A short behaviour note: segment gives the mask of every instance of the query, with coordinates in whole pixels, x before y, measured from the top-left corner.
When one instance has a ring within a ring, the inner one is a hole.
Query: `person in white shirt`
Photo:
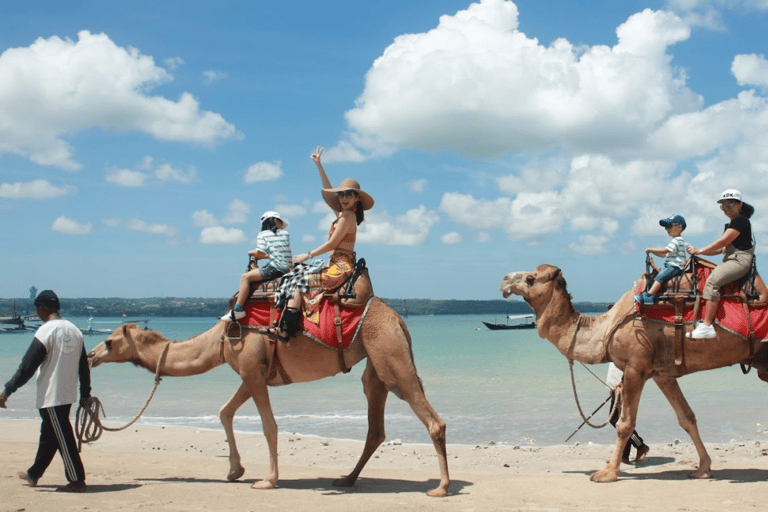
[[[69,417],[72,404],[78,402],[78,379],[80,384],[80,404],[91,397],[90,373],[81,330],[59,315],[60,304],[57,295],[51,290],[43,290],[34,301],[37,314],[44,322],[38,330],[19,367],[0,395],[0,408],[5,408],[9,396],[26,383],[37,373],[37,397],[36,404],[42,419],[38,451],[33,465],[27,470],[17,474],[29,487],[35,487],[58,451],[61,455],[68,484],[55,489],[60,492],[86,492],[85,472]]]
[[[609,388],[611,393],[611,410],[613,413],[609,421],[615,428],[620,415],[619,407],[613,412],[616,394],[615,389],[620,386],[623,380],[623,372],[610,361],[606,378],[606,384]],[[636,458],[634,462],[636,465],[642,462],[645,458],[649,450],[649,448],[635,430],[633,432],[625,446],[622,458],[622,462],[626,464],[631,463],[629,458],[631,447],[634,446],[636,450]]]

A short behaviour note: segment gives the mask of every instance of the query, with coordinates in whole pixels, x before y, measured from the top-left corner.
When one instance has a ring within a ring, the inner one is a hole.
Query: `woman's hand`
[[[309,253],[305,253],[294,257],[294,264],[298,264],[302,263],[307,260],[311,258],[310,257]]]
[[[311,155],[311,159],[317,164],[320,164],[321,158],[321,156],[324,150],[325,149],[319,146],[318,146],[315,152]]]
[[[686,249],[689,254],[693,256],[696,255],[701,254],[701,251],[700,251],[694,247],[689,245]]]

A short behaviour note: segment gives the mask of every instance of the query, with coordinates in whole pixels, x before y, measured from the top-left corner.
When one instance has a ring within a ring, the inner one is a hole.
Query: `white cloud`
[[[29,182],[0,183],[0,198],[9,199],[48,199],[55,198],[74,193],[78,190],[72,185],[57,186],[48,181],[40,179]]]
[[[77,41],[56,37],[38,38],[31,46],[7,49],[0,56],[0,75],[2,82],[0,89],[0,152],[24,156],[41,165],[49,165],[68,170],[78,170],[82,165],[75,159],[72,148],[64,138],[94,128],[120,132],[135,131],[145,133],[159,140],[190,142],[208,144],[243,136],[218,113],[200,110],[198,102],[191,94],[184,92],[176,101],[148,94],[152,88],[172,80],[171,74],[154,64],[152,57],[143,55],[136,49],[117,46],[107,35],[80,31]]]
[[[128,169],[114,169],[106,172],[106,181],[124,187],[142,187],[146,186],[150,176],[148,173],[141,171],[136,171]]]
[[[562,38],[545,47],[519,29],[517,6],[505,0],[483,0],[452,16],[441,16],[438,27],[425,33],[400,35],[373,64],[366,76],[365,89],[356,101],[356,107],[345,114],[351,133],[338,147],[349,145],[368,156],[386,147],[456,152],[475,157],[491,157],[512,151],[544,149],[564,143],[583,152],[600,146],[603,151],[641,149],[645,134],[671,115],[698,109],[703,100],[685,86],[685,75],[672,67],[668,47],[690,37],[690,27],[672,13],[647,10],[633,15],[617,29],[618,43],[614,46],[577,47]]]
[[[207,227],[201,231],[200,242],[207,245],[217,245],[236,244],[246,242],[247,238],[245,234],[242,230],[235,228],[227,228],[219,226]]]
[[[427,179],[417,179],[411,180],[407,183],[408,190],[415,193],[420,193],[424,191],[426,187],[427,183]]]
[[[475,242],[482,243],[490,242],[493,238],[487,232],[481,231],[479,232],[478,232],[473,235],[473,239]]]
[[[251,206],[239,199],[236,199],[229,203],[223,222],[225,224],[243,224],[247,222],[249,214],[251,210]]]
[[[366,214],[366,221],[358,227],[358,242],[376,245],[404,245],[408,246],[421,244],[425,242],[431,229],[439,220],[439,215],[422,205],[418,208],[410,210],[403,215],[393,218],[385,212],[380,214]]]
[[[446,245],[452,245],[457,244],[462,242],[462,236],[457,232],[451,232],[441,236],[441,242]]]
[[[163,236],[166,237],[167,243],[172,244],[176,243],[178,230],[174,227],[169,225],[156,223],[150,223],[144,220],[136,218],[125,219],[117,218],[103,218],[102,223],[106,226],[112,228],[124,228],[133,231]]]
[[[180,57],[172,57],[164,60],[164,65],[171,70],[175,70],[185,64],[185,60]]]
[[[173,168],[170,164],[165,163],[158,166],[155,171],[155,177],[162,182],[176,182],[184,184],[191,184],[197,180],[197,171],[195,167],[191,167],[185,171],[183,170]]]
[[[194,227],[212,227],[216,226],[220,224],[213,214],[206,210],[199,210],[192,213]]]
[[[207,70],[202,73],[203,77],[203,81],[206,85],[210,85],[214,82],[222,80],[226,78],[227,74],[224,72],[216,70]]]
[[[283,175],[281,168],[281,162],[278,162],[273,163],[265,162],[261,162],[251,165],[246,171],[244,175],[244,182],[249,184],[254,182],[269,181],[275,180],[279,178]]]
[[[578,238],[578,242],[569,244],[569,248],[575,252],[587,255],[595,255],[607,253],[606,245],[609,239],[607,236],[597,235],[584,235]]]
[[[737,55],[732,62],[731,70],[740,85],[747,85],[768,88],[768,60],[762,55],[750,54],[752,55]]]
[[[163,224],[153,223],[149,223],[140,219],[133,218],[126,221],[125,225],[128,229],[141,232],[160,235],[168,237],[176,237],[177,231],[175,227]]]
[[[59,216],[53,223],[51,227],[52,231],[66,234],[83,235],[91,233],[92,229],[92,223],[81,223],[75,220],[65,216]]]
[[[275,210],[280,213],[282,217],[290,223],[291,219],[295,219],[303,217],[307,214],[307,208],[301,205],[291,204],[275,204]]]
[[[161,163],[156,165],[154,159],[150,156],[145,156],[137,166],[139,170],[115,168],[107,171],[105,177],[106,181],[120,186],[136,188],[172,182],[184,184],[191,184],[197,181],[197,171],[195,167],[191,166],[186,170],[178,169],[167,163]]]

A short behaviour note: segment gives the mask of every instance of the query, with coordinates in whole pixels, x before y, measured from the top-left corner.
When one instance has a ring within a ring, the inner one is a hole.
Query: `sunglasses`
[[[720,208],[723,210],[728,210],[732,208],[737,203],[731,202],[724,202],[720,204]]]
[[[345,191],[341,191],[337,192],[337,196],[341,198],[356,197],[359,195],[353,190],[343,190]]]

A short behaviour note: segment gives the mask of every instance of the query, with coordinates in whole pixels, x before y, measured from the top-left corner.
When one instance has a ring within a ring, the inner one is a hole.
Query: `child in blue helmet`
[[[646,248],[645,253],[654,255],[665,258],[664,263],[664,267],[656,277],[650,289],[635,296],[635,301],[644,304],[653,304],[659,291],[667,281],[682,274],[685,263],[687,259],[687,247],[690,245],[680,236],[682,232],[686,227],[685,219],[681,215],[675,214],[667,218],[659,220],[659,224],[665,228],[668,234],[672,239],[666,247],[660,248]]]

